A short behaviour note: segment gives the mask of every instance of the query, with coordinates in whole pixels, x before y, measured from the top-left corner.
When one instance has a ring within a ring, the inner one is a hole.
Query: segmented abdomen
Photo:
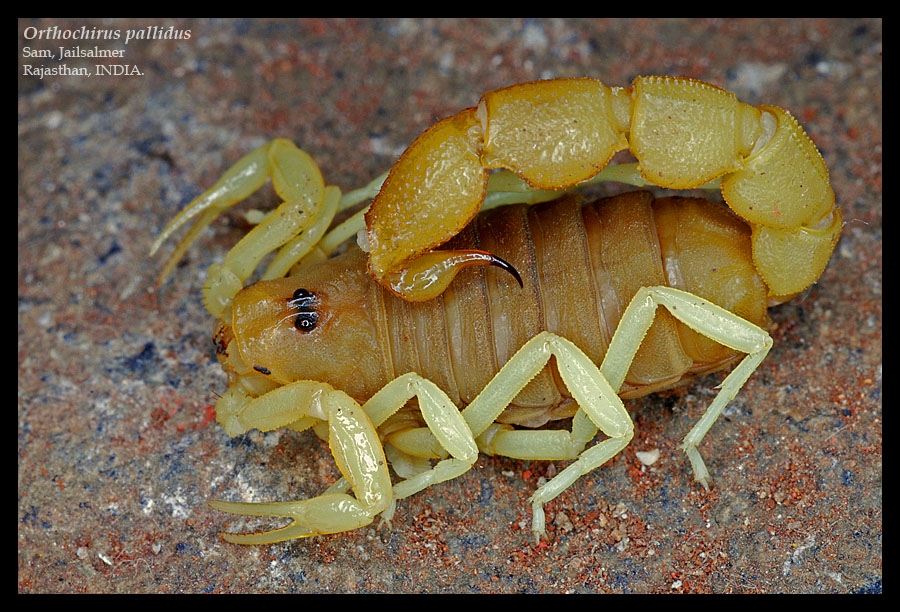
[[[545,329],[570,339],[600,364],[623,311],[640,286],[671,285],[708,299],[763,327],[767,326],[766,290],[751,261],[750,228],[721,205],[697,198],[654,198],[647,192],[632,192],[583,206],[573,196],[542,205],[506,207],[483,213],[446,248],[474,248],[491,252],[516,267],[525,285],[521,288],[512,276],[500,268],[472,268],[461,273],[441,298],[420,304],[384,298],[395,374],[416,371],[439,384],[457,404],[468,404],[526,340]],[[621,394],[634,397],[675,385],[686,375],[723,369],[737,357],[734,352],[694,333],[661,308],[631,369]],[[548,419],[572,414],[565,400],[567,393],[554,368],[546,368],[519,396],[504,416],[506,421],[533,426]]]

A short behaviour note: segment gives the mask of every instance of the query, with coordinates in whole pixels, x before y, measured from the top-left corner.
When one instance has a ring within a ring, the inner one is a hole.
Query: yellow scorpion
[[[230,386],[216,403],[217,419],[231,437],[255,429],[313,429],[329,446],[343,477],[317,497],[300,501],[261,503],[211,502],[216,509],[237,514],[291,518],[289,525],[257,534],[222,534],[231,543],[261,544],[355,529],[393,515],[397,501],[469,470],[481,452],[525,459],[574,460],[530,497],[534,538],[545,535],[544,506],[584,475],[616,456],[633,438],[633,424],[621,400],[670,387],[689,376],[734,366],[707,410],[681,443],[697,480],[707,487],[710,477],[697,446],[772,346],[766,309],[807,289],[824,271],[843,224],[822,156],[793,117],[780,107],[741,104],[734,94],[693,79],[653,76],[636,78],[630,87],[608,87],[596,79],[558,79],[520,84],[484,94],[478,105],[437,123],[415,140],[388,174],[347,195],[326,184],[311,156],[280,138],[246,155],[170,222],[152,245],[151,255],[184,224],[194,222],[162,269],[161,282],[208,223],[271,179],[282,202],[211,268],[203,290],[206,307],[218,321],[213,340]],[[632,192],[584,205],[571,189],[602,181],[678,189],[719,189],[729,209],[701,198],[654,198],[649,192]],[[336,212],[371,199],[371,205],[332,228]],[[608,165],[614,154],[628,148],[637,163]],[[274,253],[259,282],[243,287],[265,257]],[[571,419],[571,429],[536,429],[550,419]],[[332,258],[334,250],[356,234],[359,244]],[[585,449],[600,431],[605,438]]]

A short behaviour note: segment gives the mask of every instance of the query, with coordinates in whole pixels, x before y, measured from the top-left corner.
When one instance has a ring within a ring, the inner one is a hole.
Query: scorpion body
[[[624,311],[639,287],[669,285],[706,298],[762,327],[767,327],[766,289],[751,262],[749,229],[741,220],[721,206],[700,198],[653,198],[649,192],[631,192],[582,206],[575,196],[532,206],[517,205],[484,212],[449,244],[448,248],[484,249],[501,257],[521,273],[522,286],[500,269],[479,267],[465,270],[438,299],[412,303],[401,299],[367,277],[364,254],[357,249],[285,278],[256,283],[235,296],[231,323],[221,325],[215,335],[221,361],[231,377],[257,396],[269,388],[309,378],[340,388],[361,403],[398,376],[413,371],[436,383],[458,407],[467,406],[526,341],[545,330],[570,339],[596,363],[601,363]],[[634,360],[619,395],[634,398],[676,385],[684,376],[721,370],[734,362],[739,354],[698,334],[664,311],[657,317]],[[575,410],[558,375],[548,367],[528,384],[499,421],[536,428],[552,418],[572,417]],[[296,323],[310,313],[300,312],[293,296],[302,289],[317,313],[315,326],[299,332]]]
[[[162,269],[162,281],[209,222],[270,179],[283,202],[228,252],[223,263],[211,265],[203,291],[206,307],[218,321],[213,341],[230,385],[216,403],[217,418],[231,437],[253,429],[312,429],[328,443],[343,477],[319,496],[300,501],[261,503],[211,501],[213,507],[231,513],[292,518],[288,526],[256,534],[223,534],[229,542],[259,544],[351,530],[393,514],[396,501],[467,472],[481,452],[525,459],[574,460],[530,497],[534,537],[545,534],[544,504],[627,447],[634,427],[622,400],[673,386],[690,376],[732,367],[709,406],[681,444],[697,480],[707,488],[710,477],[697,446],[771,348],[766,308],[804,292],[823,272],[844,225],[822,157],[796,120],[783,108],[745,105],[729,92],[699,81],[674,77],[637,77],[630,87],[609,87],[594,79],[559,79],[521,84],[486,93],[477,105],[436,123],[415,140],[387,174],[346,195],[326,183],[312,158],[287,140],[276,139],[246,155],[166,226],[152,246],[151,255],[185,223],[193,223]],[[585,205],[570,190],[603,181],[676,189],[716,189],[728,208],[700,198],[655,198],[648,192],[632,192]],[[336,212],[367,200],[372,203],[332,228]],[[243,287],[264,258],[274,252],[260,282]],[[537,428],[548,421],[571,417],[571,429]],[[638,162],[608,165],[616,153],[627,149]],[[329,256],[354,234],[359,245],[336,257]]]

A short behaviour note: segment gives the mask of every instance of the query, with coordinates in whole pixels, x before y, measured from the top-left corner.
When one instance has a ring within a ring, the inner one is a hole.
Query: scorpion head
[[[339,386],[354,397],[364,397],[382,377],[382,361],[378,356],[376,327],[371,314],[376,311],[374,286],[365,271],[363,254],[355,250],[345,255],[304,269],[289,277],[255,283],[240,291],[235,297],[230,311],[220,323],[214,337],[220,360],[231,377],[236,376],[252,394],[300,380],[316,380]]]

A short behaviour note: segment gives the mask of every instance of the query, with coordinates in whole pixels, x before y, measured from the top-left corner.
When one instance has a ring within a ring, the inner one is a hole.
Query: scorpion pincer
[[[478,105],[437,123],[413,142],[389,173],[346,195],[326,184],[312,157],[280,138],[245,156],[171,222],[154,242],[152,253],[188,220],[194,222],[163,268],[161,282],[208,223],[270,179],[283,202],[211,268],[204,289],[205,306],[218,321],[213,341],[230,386],[216,403],[217,419],[231,437],[255,429],[311,429],[328,442],[343,477],[317,497],[300,501],[263,503],[211,502],[225,512],[293,519],[286,527],[254,534],[223,534],[229,542],[259,544],[354,529],[393,515],[396,501],[468,471],[480,452],[517,458],[573,461],[532,495],[532,531],[537,539],[546,531],[543,507],[582,476],[615,457],[633,438],[633,424],[621,400],[669,388],[694,375],[731,368],[713,401],[682,443],[696,479],[708,488],[710,477],[697,446],[772,346],[767,308],[803,292],[822,275],[843,224],[820,152],[788,112],[773,106],[752,107],[710,84],[676,77],[638,77],[629,88],[609,87],[594,79],[559,79],[521,84],[485,94]],[[603,180],[674,189],[719,189],[727,207],[696,197],[654,197],[649,191],[633,191],[586,204],[573,189]],[[372,204],[332,228],[336,212],[371,199]],[[266,256],[275,251],[259,282],[243,286]],[[637,163],[608,165],[614,154],[628,148]],[[548,420],[571,419],[571,429],[540,429]],[[331,253],[356,234],[359,242],[335,257]],[[604,439],[588,447],[600,431]]]

